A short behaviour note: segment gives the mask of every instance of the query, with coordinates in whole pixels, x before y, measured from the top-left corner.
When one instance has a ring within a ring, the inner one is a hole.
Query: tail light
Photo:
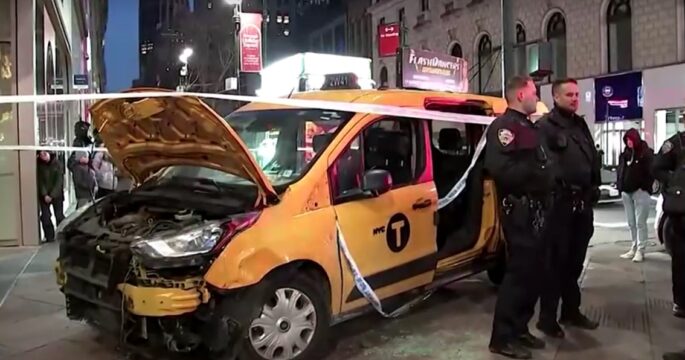
[[[224,225],[224,232],[221,239],[214,248],[214,252],[220,251],[238,234],[254,225],[262,212],[256,211],[253,212],[236,215],[230,218]]]

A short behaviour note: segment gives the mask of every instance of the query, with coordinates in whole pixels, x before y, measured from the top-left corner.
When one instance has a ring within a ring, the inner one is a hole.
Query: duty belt
[[[557,194],[561,197],[571,200],[572,208],[573,213],[581,213],[585,210],[586,200],[587,194],[589,190],[578,188],[571,188],[565,187]]]
[[[530,212],[530,216],[534,232],[536,235],[540,235],[545,226],[545,212],[550,204],[550,199],[542,199],[538,197],[534,197],[524,196],[518,197],[511,195],[509,195],[504,197],[502,201],[503,210],[508,216],[514,209],[516,203],[527,206]]]

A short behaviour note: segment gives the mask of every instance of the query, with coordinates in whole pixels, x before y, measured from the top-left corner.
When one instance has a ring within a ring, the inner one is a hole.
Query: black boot
[[[680,352],[665,353],[663,356],[663,360],[685,360],[685,350]]]
[[[561,339],[565,338],[565,332],[557,322],[552,323],[542,322],[538,322],[536,327],[547,336],[554,338]]]
[[[685,308],[682,307],[677,304],[674,304],[673,309],[673,313],[675,317],[681,318],[685,318]]]
[[[542,340],[529,333],[528,333],[521,335],[518,340],[520,341],[518,342],[525,347],[532,349],[543,349],[546,347],[546,343]]]
[[[587,330],[593,330],[599,328],[599,323],[588,318],[584,315],[579,312],[577,314],[569,316],[564,316],[560,319],[560,323],[565,326],[575,327]]]
[[[532,355],[531,351],[527,349],[517,342],[508,342],[510,343],[500,346],[494,345],[490,345],[489,349],[491,353],[502,355],[510,358],[517,359],[532,359]]]

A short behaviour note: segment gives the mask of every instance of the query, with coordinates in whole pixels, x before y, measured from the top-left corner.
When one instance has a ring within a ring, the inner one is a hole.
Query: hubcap
[[[287,288],[281,288],[276,291],[268,302],[263,306],[261,314],[251,324],[249,334],[250,341],[253,348],[262,358],[272,360],[282,360],[293,359],[304,351],[310,343],[316,330],[316,311],[310,298],[298,290]]]

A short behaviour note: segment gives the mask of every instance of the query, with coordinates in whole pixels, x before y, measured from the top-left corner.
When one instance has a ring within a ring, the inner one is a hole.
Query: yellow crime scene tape
[[[0,104],[39,103],[48,103],[93,100],[157,98],[170,97],[192,97],[234,101],[263,103],[302,108],[310,108],[411,118],[480,125],[488,126],[495,117],[452,113],[397,106],[342,102],[268,97],[261,97],[206,93],[141,91],[136,92],[89,94],[35,95],[22,95],[0,96]],[[395,318],[407,312],[410,308],[429,297],[430,293],[422,295],[389,313],[383,310],[379,297],[365,279],[348,247],[339,224],[336,219],[336,238],[354,280],[355,286],[358,290],[379,314],[388,318]],[[481,138],[476,148],[470,166],[445,197],[438,199],[438,209],[442,209],[453,201],[464,191],[467,179],[485,147],[487,130]],[[107,148],[29,145],[0,145],[0,151],[83,151],[106,152]]]

